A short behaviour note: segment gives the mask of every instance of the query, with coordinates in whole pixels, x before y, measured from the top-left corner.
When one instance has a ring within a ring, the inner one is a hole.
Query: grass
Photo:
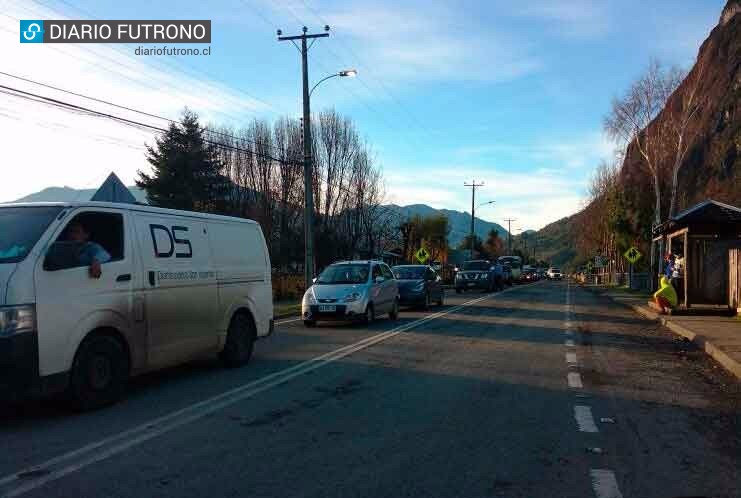
[[[300,301],[283,301],[279,302],[274,302],[274,316],[281,316],[295,314],[299,314],[301,309],[301,305]]]
[[[648,291],[644,290],[637,290],[631,289],[626,286],[609,285],[605,287],[611,292],[619,294],[633,295],[631,296],[650,298],[652,294]]]

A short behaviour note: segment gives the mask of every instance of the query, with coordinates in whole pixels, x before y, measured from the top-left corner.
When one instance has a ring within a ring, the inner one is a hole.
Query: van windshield
[[[51,222],[63,208],[59,206],[40,206],[38,207],[0,207],[0,264],[21,262],[28,254]]]

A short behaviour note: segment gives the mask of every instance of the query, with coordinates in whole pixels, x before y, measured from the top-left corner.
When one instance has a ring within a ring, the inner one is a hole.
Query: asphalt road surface
[[[216,361],[203,361],[134,380],[127,398],[116,406],[95,413],[71,414],[54,400],[0,408],[0,496],[74,497],[235,496],[264,497],[666,497],[741,497],[741,387],[701,353],[662,328],[609,301],[566,282],[540,282],[494,294],[449,295],[446,306],[429,312],[405,311],[395,323],[383,318],[371,326],[335,324],[307,330],[299,321],[281,322],[272,338],[259,342],[252,363],[239,371],[220,368]]]

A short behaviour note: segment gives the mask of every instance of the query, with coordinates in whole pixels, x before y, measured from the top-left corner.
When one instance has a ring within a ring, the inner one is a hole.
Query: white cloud
[[[382,75],[385,83],[446,80],[498,82],[511,80],[539,70],[542,65],[529,40],[523,37],[510,35],[491,26],[482,29],[472,26],[467,14],[460,6],[439,2],[401,5],[397,2],[344,2],[336,4],[336,8],[321,12],[322,18],[331,25],[333,35],[337,38],[335,48],[331,49],[332,56],[342,51],[343,62],[361,65],[361,75],[369,71]],[[271,8],[274,15],[281,15],[287,11],[304,19],[316,19],[316,9],[310,9],[302,2],[281,2],[264,1],[263,5]],[[358,52],[364,56],[362,61],[355,59]]]
[[[590,0],[560,0],[556,2],[549,0],[532,0],[525,6],[515,10],[518,15],[529,17],[545,21],[551,31],[563,36],[571,38],[593,38],[607,34],[610,29],[610,21],[606,2],[597,2]]]
[[[513,172],[460,163],[443,166],[430,166],[424,176],[397,174],[390,179],[395,187],[391,189],[389,201],[402,205],[424,203],[437,208],[446,208],[470,212],[470,189],[464,187],[464,182],[469,182],[473,178],[484,182],[485,186],[477,190],[477,198],[482,202],[495,199],[495,205],[477,210],[477,217],[502,224],[505,217],[518,220],[512,226],[524,229],[538,229],[565,216],[575,213],[583,206],[584,197],[581,193],[585,187],[584,183],[571,180],[556,170],[526,170]]]
[[[18,43],[19,19],[65,19],[64,14],[25,2],[12,1],[5,4],[0,21],[0,44],[3,48],[3,71],[170,118],[177,118],[185,105],[197,111],[205,123],[214,120],[233,122],[246,115],[273,113],[274,109],[260,101],[226,87],[211,78],[200,76],[170,58],[134,56],[134,46],[92,45],[39,45]],[[0,183],[0,202],[6,202],[51,185],[67,185],[77,187],[96,187],[112,170],[129,184],[133,182],[137,169],[148,169],[143,152],[143,143],[153,143],[153,134],[100,118],[79,115],[0,93],[0,134],[6,142],[4,179]],[[0,75],[0,85],[35,93],[162,127],[166,125],[164,121],[125,111],[5,76]]]

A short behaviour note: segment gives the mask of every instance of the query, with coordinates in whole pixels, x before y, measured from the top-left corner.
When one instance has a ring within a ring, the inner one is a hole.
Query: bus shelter
[[[739,274],[739,248],[741,248],[741,209],[737,207],[712,200],[706,200],[679,213],[669,220],[654,228],[653,235],[654,246],[659,249],[652,254],[654,268],[658,268],[658,278],[664,275],[666,264],[664,256],[669,253],[674,254],[680,277],[673,279],[679,298],[679,308],[738,308],[737,302],[741,293],[739,286],[739,278],[733,278]]]

